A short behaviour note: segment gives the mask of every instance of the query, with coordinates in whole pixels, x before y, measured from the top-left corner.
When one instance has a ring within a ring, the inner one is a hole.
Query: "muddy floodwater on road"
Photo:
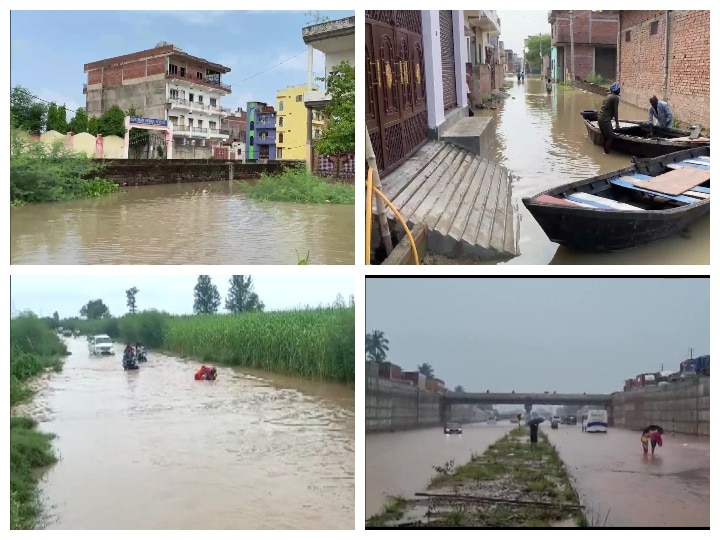
[[[380,512],[386,496],[412,497],[416,492],[425,490],[431,477],[435,475],[434,466],[441,466],[453,459],[456,467],[471,460],[471,452],[481,453],[515,426],[509,422],[500,422],[496,425],[478,424],[463,425],[463,435],[444,435],[442,427],[393,433],[371,434],[366,435],[366,480],[365,497],[366,503],[365,514],[367,519]]]
[[[520,212],[520,256],[512,260],[509,264],[709,264],[710,219],[708,215],[692,226],[680,236],[671,237],[648,245],[616,253],[589,253],[577,252],[552,243],[524,206],[521,199],[560,185],[619,169],[631,165],[631,156],[614,153],[606,156],[601,147],[596,146],[588,139],[580,111],[588,109],[600,110],[603,96],[554,84],[552,94],[547,96],[544,80],[536,77],[526,79],[525,85],[507,78],[514,86],[508,90],[510,97],[499,104],[497,111],[477,111],[477,115],[489,115],[495,117],[497,132],[494,147],[488,154],[488,158],[499,162],[509,169],[514,178],[513,198]],[[619,108],[620,119],[647,121],[647,111],[622,102]]]
[[[61,373],[51,376],[34,401],[32,414],[40,421],[41,430],[56,434],[54,445],[60,461],[48,470],[40,485],[50,517],[49,529],[354,529],[354,392],[350,387],[219,367],[217,381],[203,382],[192,380],[197,364],[150,351],[148,363],[135,372],[124,372],[121,367],[122,347],[116,344],[115,357],[90,358],[84,338],[67,340],[71,352]]]
[[[663,437],[664,445],[656,450],[655,456],[644,456],[640,445],[640,432],[610,427],[607,433],[582,433],[580,426],[562,426],[557,430],[545,429],[572,476],[582,504],[589,510],[588,522],[597,526],[620,527],[710,527],[710,442],[708,437],[673,436],[667,431]]]
[[[40,203],[11,208],[11,264],[298,264],[298,254],[302,259],[310,252],[310,264],[354,264],[354,205],[263,202],[246,199],[232,182],[210,182],[197,184],[176,184],[123,188],[124,192],[96,199],[86,199],[52,203]]]

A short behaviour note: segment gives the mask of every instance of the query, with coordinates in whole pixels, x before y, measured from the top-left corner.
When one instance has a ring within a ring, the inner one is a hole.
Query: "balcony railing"
[[[194,101],[190,101],[185,99],[177,98],[169,98],[167,102],[176,107],[188,108],[223,114],[230,114],[230,109]]]
[[[229,135],[228,130],[217,129],[211,128],[205,128],[194,126],[190,126],[182,124],[180,125],[174,125],[173,130],[175,134],[186,133],[196,135],[206,135],[218,137],[225,137]]]
[[[202,78],[198,78],[188,74],[182,75],[178,72],[179,73],[172,73],[168,70],[166,73],[166,78],[178,79],[195,83],[205,85],[210,87],[217,88],[223,90],[227,92],[231,92],[231,85],[225,84],[221,82],[217,82],[210,80]]]

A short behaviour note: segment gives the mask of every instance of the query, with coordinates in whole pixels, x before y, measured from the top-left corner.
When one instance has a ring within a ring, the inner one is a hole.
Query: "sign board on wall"
[[[167,120],[155,119],[150,118],[138,117],[130,116],[130,124],[147,125],[152,125],[166,127],[168,126]]]

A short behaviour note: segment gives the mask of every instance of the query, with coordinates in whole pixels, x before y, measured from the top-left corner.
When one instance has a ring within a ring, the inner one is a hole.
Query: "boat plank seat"
[[[709,199],[711,195],[704,193],[699,192],[692,190],[690,190],[682,194],[688,196],[697,198],[698,199]]]
[[[705,160],[691,159],[687,159],[682,162],[693,164],[707,166],[709,167],[710,165],[709,163],[704,161]]]
[[[697,199],[681,195],[675,196],[655,191],[641,187],[633,183],[632,179],[626,179],[623,177],[618,178],[610,181],[611,184],[645,193],[651,195],[661,197],[678,202],[689,204],[696,203]]]
[[[627,174],[620,178],[628,178],[636,180],[649,180],[653,178],[652,176],[645,175],[638,173],[630,173],[632,174]],[[692,188],[687,192],[683,192],[684,196],[689,194],[691,195],[693,194],[689,192],[698,192],[705,194],[710,194],[710,188],[708,187],[696,186]]]
[[[544,194],[546,195],[541,195],[535,198],[535,201],[541,203],[551,204],[576,207],[580,206],[585,207],[591,207],[591,205],[586,204],[571,200],[558,198],[550,195]]]
[[[615,210],[638,211],[642,211],[641,208],[624,203],[583,192],[578,192],[567,195],[566,198],[574,202],[585,203],[593,207],[600,209]]]
[[[668,168],[676,170],[683,169],[697,169],[710,171],[710,165],[702,165],[694,164],[686,162],[678,162],[680,163],[675,163],[667,165]]]
[[[696,159],[709,163],[711,162],[710,156],[699,156],[694,159]]]
[[[707,171],[696,169],[685,168],[681,169],[676,169],[656,176],[649,180],[645,181],[633,182],[636,184],[640,183],[644,188],[671,195],[679,195],[693,188],[706,182],[710,179],[710,173],[709,168]]]

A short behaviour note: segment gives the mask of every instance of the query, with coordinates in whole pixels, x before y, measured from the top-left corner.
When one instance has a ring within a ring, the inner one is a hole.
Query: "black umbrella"
[[[533,424],[537,425],[543,422],[544,422],[545,419],[541,417],[536,418],[532,419],[526,423],[528,424],[526,425],[533,425]]]
[[[648,425],[643,431],[643,433],[647,433],[650,431],[656,431],[661,434],[665,433],[664,432],[663,428],[657,425],[651,424],[653,425]]]

